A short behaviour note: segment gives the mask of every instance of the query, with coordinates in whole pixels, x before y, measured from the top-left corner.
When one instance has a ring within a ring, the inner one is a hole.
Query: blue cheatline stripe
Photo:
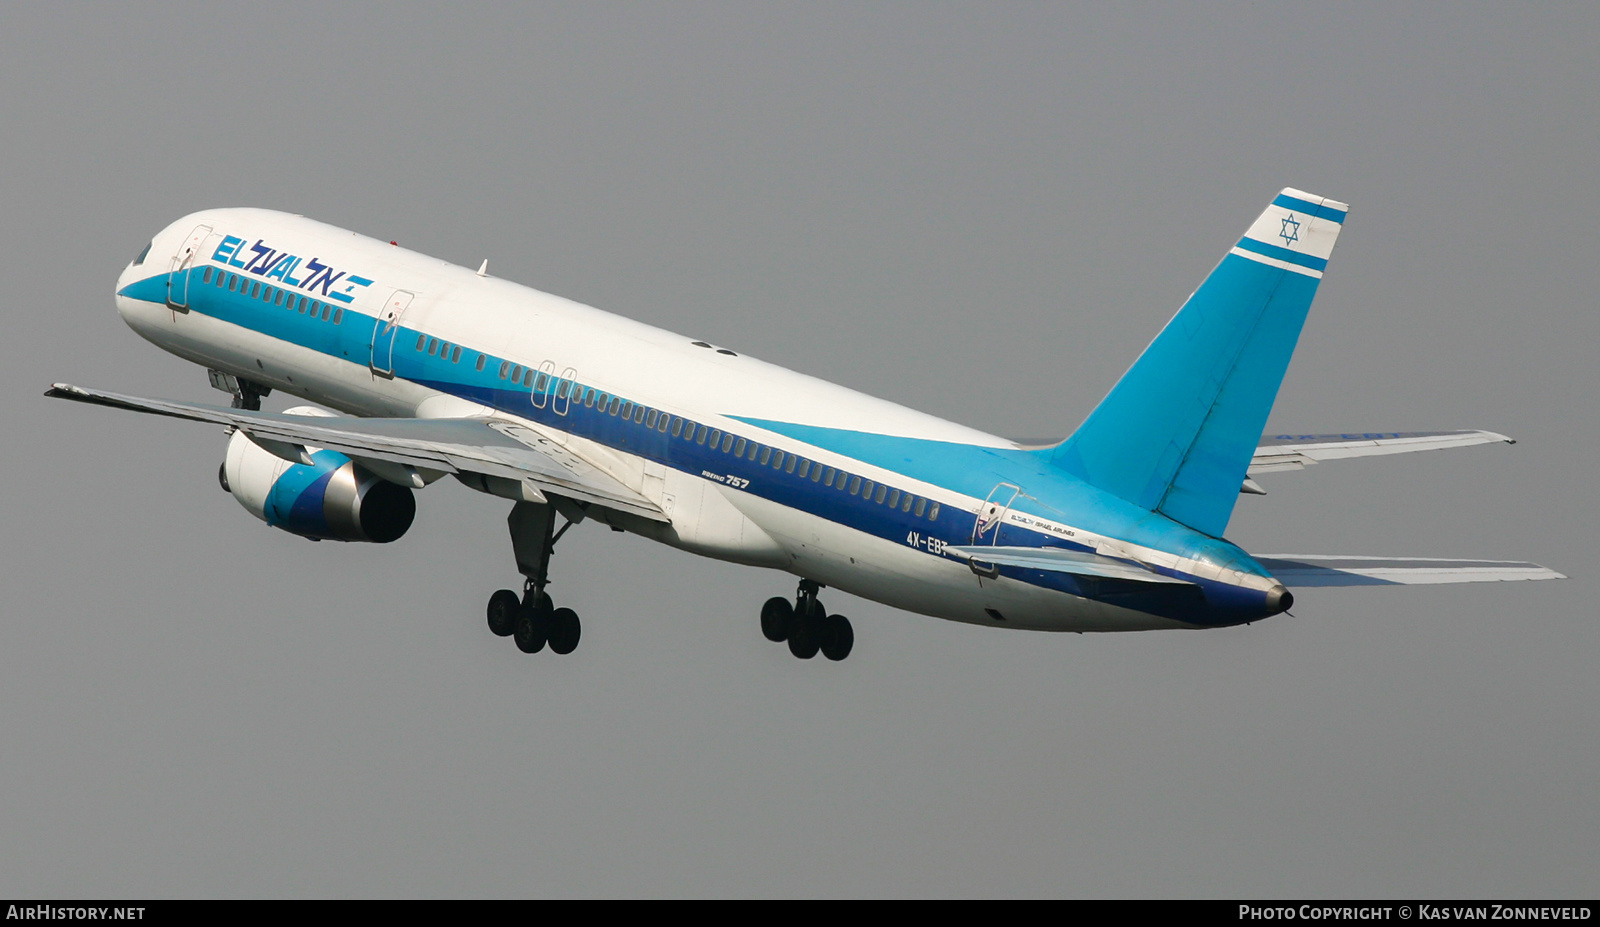
[[[1274,205],[1300,212],[1307,213],[1319,218],[1328,219],[1342,224],[1348,212],[1328,206],[1315,203],[1286,195],[1281,194],[1272,201]]]
[[[117,295],[139,300],[165,304],[167,292],[167,274],[164,273],[132,282],[118,291]]]
[[[396,377],[487,405],[721,483],[730,475],[749,481],[741,490],[886,540],[902,542],[939,557],[929,539],[966,543],[975,515],[956,504],[945,504],[936,518],[922,517],[711,448],[689,438],[678,438],[572,399],[565,415],[533,406],[528,387],[513,387],[499,376],[500,357],[489,353],[483,371],[475,369],[476,351],[465,346],[459,364],[413,349],[420,331],[402,326],[395,333],[393,364]],[[1012,508],[1059,520],[1067,511],[1088,530],[1117,534],[1132,543],[1174,551],[1191,549],[1195,539],[1187,530],[1063,476],[1036,452],[953,444],[749,420],[745,422],[971,497],[982,498],[1000,480],[1024,485],[1030,497],[1018,499]],[[357,310],[346,311],[339,326],[219,285],[200,283],[198,269],[190,286],[193,311],[366,367],[377,321]],[[325,479],[334,467],[324,469],[323,452],[316,454],[319,467],[289,467],[269,504],[269,524],[315,516],[301,495]],[[1064,575],[1005,568],[1004,575],[1030,584],[1081,594]],[[126,287],[119,295],[163,302],[167,274],[161,273]],[[1062,544],[1021,526],[1008,526],[1006,543],[1021,545]],[[1193,623],[1229,622],[1225,614],[1166,614]],[[1125,606],[1164,615],[1170,610],[1128,600]],[[578,397],[586,387],[575,383]]]
[[[1289,263],[1319,271],[1324,271],[1328,264],[1327,260],[1249,238],[1242,238],[1238,244],[1239,248]]]

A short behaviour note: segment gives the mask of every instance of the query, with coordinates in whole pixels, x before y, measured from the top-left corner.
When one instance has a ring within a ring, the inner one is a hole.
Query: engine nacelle
[[[378,478],[341,453],[329,450],[308,448],[313,464],[293,464],[264,450],[240,430],[231,436],[219,481],[250,513],[270,525],[301,537],[359,542],[389,543],[403,536],[414,520],[416,505],[411,489]],[[330,416],[325,410],[304,407],[287,410],[287,414]]]

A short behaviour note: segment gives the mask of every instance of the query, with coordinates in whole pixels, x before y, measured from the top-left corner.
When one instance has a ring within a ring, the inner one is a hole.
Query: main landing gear
[[[800,659],[812,659],[819,651],[830,660],[841,661],[851,653],[854,641],[853,628],[848,618],[841,615],[828,615],[817,598],[820,585],[810,580],[802,580],[799,584],[794,605],[780,596],[769,599],[761,610],[761,628],[765,637],[772,642],[787,642],[792,655]]]
[[[522,596],[507,588],[495,592],[487,605],[487,619],[490,630],[499,637],[510,636],[524,653],[538,653],[548,644],[553,653],[568,654],[577,648],[581,635],[581,621],[571,608],[556,608],[545,590],[549,584],[548,567],[553,547],[566,530],[582,518],[581,510],[559,529],[555,529],[555,508],[548,504],[517,502],[507,520],[519,569],[526,578]]]

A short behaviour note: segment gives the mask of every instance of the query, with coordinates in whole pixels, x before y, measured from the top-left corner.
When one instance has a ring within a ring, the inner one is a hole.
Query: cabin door
[[[188,312],[189,300],[189,279],[194,266],[196,253],[212,232],[211,226],[200,225],[193,231],[180,251],[173,257],[167,285],[167,305],[176,312]]]
[[[400,328],[401,318],[415,296],[412,292],[397,289],[392,294],[381,311],[375,325],[371,351],[370,368],[375,375],[391,379],[394,375],[394,346],[397,334]]]
[[[1015,499],[1020,493],[1020,487],[1006,482],[995,485],[981,507],[976,518],[970,543],[974,546],[985,544],[995,546],[1000,533],[1000,528]]]

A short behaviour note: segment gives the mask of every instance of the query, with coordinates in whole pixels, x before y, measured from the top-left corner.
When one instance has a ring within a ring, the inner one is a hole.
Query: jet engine
[[[252,514],[272,526],[309,539],[385,543],[401,538],[413,523],[416,507],[411,489],[380,479],[340,452],[306,447],[312,464],[291,463],[263,449],[240,430],[231,436],[218,481]],[[286,410],[286,414],[332,417],[326,410],[307,407]]]

